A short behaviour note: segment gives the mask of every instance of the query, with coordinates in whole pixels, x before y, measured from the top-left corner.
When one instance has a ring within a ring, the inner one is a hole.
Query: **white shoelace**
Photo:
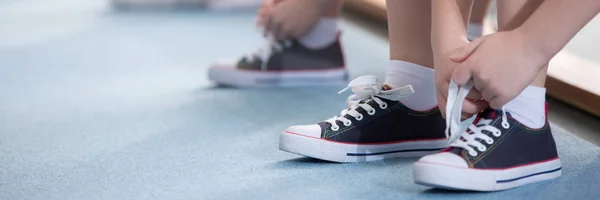
[[[382,90],[382,85],[377,82],[377,77],[371,75],[367,76],[362,76],[355,79],[350,82],[347,87],[338,92],[338,95],[350,88],[354,94],[349,97],[347,101],[347,105],[348,109],[342,110],[339,116],[336,116],[325,121],[326,122],[332,125],[331,128],[334,132],[340,129],[336,122],[338,121],[342,122],[344,126],[348,126],[352,125],[352,121],[344,116],[349,115],[357,121],[361,121],[364,117],[361,113],[357,111],[358,108],[362,108],[366,111],[368,115],[374,115],[377,110],[367,103],[373,101],[378,104],[380,109],[387,109],[388,106],[386,102],[382,101],[381,98],[396,101],[409,96],[414,93],[412,86],[408,85],[403,87],[389,90]]]
[[[465,99],[467,95],[473,87],[473,85],[471,81],[459,88],[457,84],[453,81],[451,81],[449,88],[446,111],[446,136],[450,145],[451,146],[466,149],[471,156],[477,156],[478,152],[483,152],[487,150],[486,146],[481,142],[485,142],[489,145],[494,144],[494,139],[485,133],[484,131],[490,132],[496,138],[501,136],[502,131],[491,125],[494,119],[485,119],[481,118],[476,125],[470,124],[466,132],[465,130],[462,134],[458,134],[460,127],[462,108],[462,103]],[[506,129],[510,128],[504,108],[502,108],[502,128]]]
[[[266,70],[267,62],[271,55],[274,53],[283,51],[285,48],[289,48],[292,44],[291,41],[287,40],[282,40],[284,41],[279,42],[275,40],[271,37],[267,37],[263,46],[259,48],[254,52],[247,54],[245,57],[248,62],[253,62],[257,58],[259,58],[261,62],[261,70]]]

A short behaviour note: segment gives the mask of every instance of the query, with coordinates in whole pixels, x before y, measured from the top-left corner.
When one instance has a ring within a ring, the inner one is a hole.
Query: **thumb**
[[[468,81],[472,79],[472,72],[470,66],[466,65],[465,65],[455,68],[452,78],[457,85],[461,86],[465,85]]]
[[[444,119],[446,118],[446,98],[441,95],[438,93],[437,97],[438,101],[438,107],[441,114]]]
[[[450,54],[450,59],[455,62],[461,62],[467,59],[475,50],[482,42],[483,38],[479,38],[475,40],[459,49],[458,51],[451,55]]]

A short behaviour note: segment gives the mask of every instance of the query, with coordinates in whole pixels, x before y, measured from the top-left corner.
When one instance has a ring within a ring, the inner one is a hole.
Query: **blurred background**
[[[212,199],[353,198],[376,199],[400,198],[407,199],[428,197],[441,199],[452,198],[504,199],[521,197],[591,199],[600,195],[597,189],[600,161],[600,54],[597,48],[600,44],[600,20],[597,16],[550,63],[548,89],[551,122],[555,126],[565,170],[563,177],[559,181],[492,194],[471,194],[442,192],[414,185],[409,179],[412,159],[349,165],[341,165],[308,159],[278,151],[277,146],[279,132],[289,125],[312,123],[317,119],[326,119],[341,109],[347,96],[334,94],[344,85],[315,88],[243,89],[217,87],[206,79],[208,67],[217,60],[235,58],[260,46],[264,39],[256,27],[256,11],[262,0],[0,0],[0,199]],[[346,0],[342,23],[344,48],[351,77],[372,74],[382,77],[389,58],[384,0]],[[493,8],[485,25],[487,33],[495,31]],[[541,189],[550,191],[539,196],[530,196]]]

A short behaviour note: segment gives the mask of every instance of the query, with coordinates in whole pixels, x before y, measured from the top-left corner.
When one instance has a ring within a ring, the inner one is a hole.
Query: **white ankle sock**
[[[483,34],[483,25],[479,23],[470,23],[468,24],[467,33],[467,39],[470,41],[472,41],[482,36]]]
[[[512,117],[524,125],[530,128],[540,128],[544,126],[546,121],[546,114],[545,99],[546,89],[542,87],[528,86],[525,90],[514,99],[507,103],[503,108],[512,115]]]
[[[299,41],[305,46],[312,49],[317,49],[324,48],[331,44],[337,40],[338,32],[339,32],[338,27],[338,18],[321,18],[314,26],[310,31],[303,36],[299,38]]]
[[[434,70],[429,68],[412,63],[398,60],[392,60],[387,70],[385,83],[394,88],[402,87],[408,85],[412,85],[415,93],[408,97],[399,101],[409,108],[416,111],[425,111],[434,108],[437,104],[436,92],[434,82]]]

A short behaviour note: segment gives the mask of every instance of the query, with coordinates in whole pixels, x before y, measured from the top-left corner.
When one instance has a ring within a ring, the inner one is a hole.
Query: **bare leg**
[[[388,20],[388,25],[390,44],[390,60],[400,60],[413,63],[433,69],[433,58],[430,39],[431,27],[431,1],[409,1],[387,0]]]
[[[470,23],[484,24],[483,23],[485,18],[488,11],[491,0],[474,0],[473,7],[471,14]]]
[[[325,13],[324,17],[334,18],[338,18],[341,14],[341,13],[343,6],[343,0],[336,0],[336,1],[332,6],[332,7],[328,9],[329,10]]]
[[[483,27],[484,22],[488,9],[491,0],[474,0],[472,12],[470,16],[469,27],[468,25],[467,34],[467,38],[472,41],[473,40],[482,36],[484,31],[484,25]]]
[[[497,1],[498,11],[498,19],[499,31],[506,31],[514,29],[518,27],[525,22],[534,11],[542,4],[544,0],[512,0],[508,1]],[[546,65],[535,78],[531,85],[540,87],[544,87],[545,84],[548,66]]]
[[[387,0],[388,18],[388,25],[390,44],[390,64],[387,70],[386,75],[385,83],[393,87],[401,87],[407,85],[411,85],[416,92],[410,96],[401,100],[404,105],[413,110],[420,111],[429,110],[438,106],[435,85],[435,74],[433,69],[434,65],[431,37],[432,4],[430,0]],[[471,0],[461,0],[460,5],[458,7],[462,14],[462,20],[464,27],[467,24],[471,6]]]
[[[400,60],[413,63],[433,69],[433,55],[431,45],[431,1],[423,0],[411,0],[407,1],[391,0],[387,0],[389,36],[390,38],[390,60]],[[469,17],[471,2],[470,0],[461,0],[460,5],[461,13],[463,16],[465,27],[466,27]]]

